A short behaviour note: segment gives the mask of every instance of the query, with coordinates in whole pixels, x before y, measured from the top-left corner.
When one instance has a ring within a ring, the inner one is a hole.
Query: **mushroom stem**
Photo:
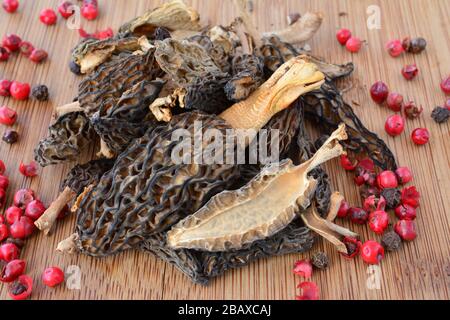
[[[78,101],[77,101],[61,106],[60,106],[55,109],[55,114],[56,118],[58,118],[68,113],[74,112],[83,111]]]
[[[113,151],[107,146],[106,142],[102,139],[100,141],[100,149],[98,153],[97,154],[98,157],[103,157],[109,159],[115,158],[114,157],[115,155]]]
[[[291,59],[278,68],[268,80],[249,97],[245,100],[235,104],[223,112],[220,116],[228,122],[234,129],[252,129],[258,131],[270,120],[272,116],[288,107],[301,95],[320,88],[324,81],[324,74],[318,70],[316,65],[305,60],[303,56],[299,56]]]
[[[330,222],[334,221],[336,217],[339,210],[341,204],[344,199],[343,195],[338,192],[335,192],[331,195],[330,200],[330,208],[327,215],[326,220],[330,221]]]
[[[58,252],[72,254],[78,251],[78,246],[77,248],[76,242],[79,238],[78,234],[74,233],[66,239],[58,243],[56,250]]]
[[[56,200],[51,203],[51,204],[41,217],[34,223],[39,230],[43,231],[45,235],[48,235],[58,216],[62,209],[71,201],[75,198],[76,194],[68,186],[59,195]]]

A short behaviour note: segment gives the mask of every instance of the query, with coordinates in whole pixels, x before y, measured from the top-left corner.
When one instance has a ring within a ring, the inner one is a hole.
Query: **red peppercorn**
[[[394,231],[405,241],[410,241],[414,240],[417,236],[416,228],[414,222],[410,220],[399,220],[395,225],[394,227]]]
[[[8,80],[3,80],[5,79],[1,80],[0,81],[0,96],[6,97],[10,96],[10,92],[11,82]]]
[[[5,213],[6,220],[10,226],[11,225],[13,224],[17,221],[18,221],[23,214],[23,210],[21,208],[14,206],[12,206],[7,209]]]
[[[301,294],[296,296],[296,300],[319,300],[319,289],[315,283],[313,282],[303,282],[296,286],[301,290]]]
[[[31,295],[32,291],[33,282],[32,278],[26,275],[22,275],[14,282],[9,284],[8,289],[8,293],[10,297],[14,300],[25,300]]]
[[[8,50],[6,48],[2,47],[0,47],[0,61],[6,61],[8,60],[10,55]]]
[[[387,104],[388,108],[395,112],[397,112],[401,111],[403,103],[403,97],[401,94],[393,92],[390,92],[388,96],[386,102],[387,100]]]
[[[349,209],[348,213],[351,220],[354,223],[362,225],[367,223],[369,216],[367,212],[361,208],[355,207],[353,207]]]
[[[395,208],[395,215],[401,220],[414,220],[416,217],[416,209],[413,207],[407,204],[402,204]]]
[[[5,243],[0,246],[0,260],[5,260],[3,261],[9,262],[13,260],[18,259],[20,252],[20,251],[16,245],[12,243]]]
[[[410,80],[414,79],[417,75],[419,71],[416,65],[414,64],[410,65],[407,65],[402,68],[401,72],[403,76],[406,80]]]
[[[1,108],[0,106],[0,124],[2,124],[10,126],[14,124],[16,122],[17,118],[17,113],[13,110],[6,106],[2,106]]]
[[[98,14],[98,8],[97,1],[91,1],[93,0],[88,1],[84,0],[83,3],[81,10],[81,12],[82,16],[88,20],[93,20],[97,18]]]
[[[25,211],[25,216],[26,216],[30,218],[34,221],[40,218],[40,216],[44,213],[46,209],[43,203],[39,200],[34,200],[27,204]]]
[[[107,28],[107,29],[95,32],[93,35],[93,37],[99,40],[102,40],[110,38],[114,36],[113,30],[111,28]]]
[[[1,242],[7,238],[8,238],[9,234],[9,231],[7,226],[3,223],[1,223],[0,226],[0,242]]]
[[[19,170],[21,174],[27,177],[33,177],[37,176],[38,165],[37,164],[35,161],[31,161],[29,165],[24,164],[21,162],[19,166]]]
[[[24,239],[30,236],[34,232],[35,228],[35,226],[33,220],[26,216],[22,216],[15,222],[10,227],[10,232],[11,236],[15,239]]]
[[[340,252],[341,255],[348,259],[352,259],[353,258],[358,254],[359,254],[361,246],[361,242],[357,239],[352,237],[347,237],[346,235],[342,241],[346,247],[347,251],[347,254]]]
[[[69,1],[65,1],[58,6],[58,10],[61,15],[64,19],[67,19],[74,14],[73,3]]]
[[[30,60],[36,63],[40,63],[47,59],[48,55],[48,54],[45,50],[39,49],[34,49],[29,57]]]
[[[382,189],[387,188],[395,188],[399,185],[398,184],[397,178],[394,172],[387,170],[386,170],[382,172],[377,176],[377,182],[378,186]]]
[[[446,95],[450,95],[450,76],[448,76],[441,81],[440,86],[442,90]]]
[[[11,13],[15,13],[17,10],[19,6],[19,2],[16,0],[3,0],[2,5],[2,6],[6,12]]]
[[[389,54],[393,57],[397,57],[403,53],[404,51],[404,49],[401,41],[396,39],[397,40],[391,40],[386,44],[386,48]]]
[[[404,128],[404,121],[403,117],[397,114],[395,114],[388,117],[385,123],[385,131],[391,136],[397,136],[401,134],[403,132]]]
[[[64,281],[64,273],[60,268],[56,267],[50,267],[46,269],[45,268],[42,278],[44,284],[49,287],[54,287],[60,284]]]
[[[6,191],[7,190],[9,185],[9,181],[8,177],[4,176],[0,174],[0,189],[2,189]]]
[[[2,46],[11,52],[14,52],[18,50],[21,42],[22,41],[20,37],[14,34],[8,34],[4,36],[2,40]]]
[[[57,16],[54,10],[50,8],[48,8],[41,11],[39,18],[41,22],[47,25],[53,25],[55,24],[57,20]]]
[[[0,208],[3,207],[6,201],[6,194],[5,190],[1,189],[0,190]]]
[[[353,53],[354,53],[358,52],[361,48],[362,43],[360,39],[358,37],[354,37],[352,36],[347,40],[346,45],[347,50]]]
[[[27,83],[22,83],[15,81],[13,81],[11,85],[10,92],[12,97],[18,100],[24,100],[28,99],[31,89],[29,84]]]
[[[402,204],[407,204],[415,208],[419,207],[420,203],[420,194],[417,190],[415,186],[410,186],[412,187],[406,187],[401,190],[401,198]]]
[[[14,206],[18,207],[24,210],[27,204],[35,199],[35,196],[33,190],[29,189],[20,189],[15,193],[13,203],[14,201]]]
[[[0,174],[4,174],[6,170],[6,167],[3,161],[1,159],[0,162]]]
[[[429,141],[430,135],[428,129],[424,128],[417,128],[412,131],[411,138],[415,144],[419,145],[423,145],[427,143]]]
[[[340,160],[341,165],[345,170],[349,171],[353,171],[356,167],[358,162],[355,159],[353,162],[349,159],[347,155],[341,155]]]
[[[384,258],[384,249],[382,245],[375,241],[371,240],[369,240],[364,243],[361,247],[361,256],[364,262],[375,265],[380,263],[379,262]]]
[[[26,262],[23,260],[16,259],[9,262],[2,270],[0,276],[0,281],[3,282],[7,283],[11,282],[15,280],[24,273],[26,266]]]
[[[312,275],[313,268],[311,262],[308,260],[304,259],[296,262],[295,263],[293,271],[295,274],[306,278],[310,278]]]
[[[386,201],[384,197],[382,196],[377,197],[376,195],[371,195],[364,200],[363,209],[367,212],[371,212],[379,210],[384,210],[386,206]]]
[[[348,211],[350,207],[348,203],[344,199],[341,203],[340,207],[337,213],[337,217],[342,218],[344,218],[348,216]]]
[[[371,213],[370,212],[369,219],[369,225],[370,229],[374,231],[375,233],[379,235],[384,233],[384,232],[388,226],[389,222],[389,217],[387,213],[382,210],[378,210]]]
[[[351,32],[349,29],[343,28],[341,29],[339,29],[336,34],[336,37],[338,41],[341,45],[345,45],[347,41],[348,41],[351,36]]]
[[[30,42],[26,41],[22,41],[20,44],[20,52],[27,57],[29,57],[34,49],[34,47]]]
[[[405,184],[411,181],[412,179],[412,174],[409,168],[407,167],[398,167],[395,172],[399,183],[401,184]]]
[[[381,81],[377,81],[371,86],[370,91],[371,96],[374,101],[378,104],[382,104],[387,98],[389,93],[389,89],[385,83]]]

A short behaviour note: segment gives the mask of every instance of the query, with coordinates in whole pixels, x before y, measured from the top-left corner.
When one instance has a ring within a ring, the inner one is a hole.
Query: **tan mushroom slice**
[[[307,208],[310,204],[310,198],[315,190],[316,182],[313,178],[308,177],[307,174],[316,167],[325,162],[344,153],[339,141],[347,139],[344,125],[341,125],[330,137],[311,159],[298,166],[293,166],[289,159],[278,166],[269,166],[247,185],[235,191],[225,191],[212,198],[205,206],[195,213],[181,221],[168,232],[167,242],[171,248],[185,248],[212,251],[225,251],[235,249],[240,249],[245,245],[270,236],[285,228],[296,216],[299,211]]]
[[[335,192],[331,195],[330,200],[330,205],[328,213],[326,217],[326,220],[331,221],[331,222],[335,220],[341,204],[344,199],[343,195],[338,192]]]

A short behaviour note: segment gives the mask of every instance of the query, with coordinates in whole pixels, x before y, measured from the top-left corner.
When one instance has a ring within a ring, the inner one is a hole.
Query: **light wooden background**
[[[254,0],[253,17],[261,32],[285,27],[287,14],[292,12],[321,11],[325,14],[323,26],[310,43],[314,53],[336,63],[353,61],[357,67],[352,77],[340,85],[352,87],[345,95],[347,101],[359,103],[354,109],[369,129],[378,133],[394,151],[400,164],[410,166],[414,172],[414,181],[423,196],[417,220],[419,235],[417,240],[395,253],[389,253],[381,265],[381,278],[380,289],[369,290],[366,284],[369,277],[367,266],[359,259],[349,261],[342,259],[330,245],[319,241],[312,252],[324,249],[332,259],[328,271],[316,272],[312,279],[319,284],[322,299],[449,299],[450,285],[450,172],[449,167],[450,151],[449,124],[436,125],[429,116],[435,106],[444,104],[445,97],[439,88],[440,80],[450,73],[450,51],[449,30],[450,2],[446,0],[399,0],[395,1],[365,0],[310,0],[300,1]],[[54,252],[57,243],[72,233],[74,222],[73,216],[58,224],[57,232],[49,237],[39,234],[28,240],[22,255],[28,264],[28,272],[35,280],[33,299],[293,299],[296,293],[295,287],[302,279],[294,275],[291,270],[294,262],[311,254],[295,254],[258,261],[245,268],[231,271],[213,281],[206,287],[193,284],[173,267],[146,254],[131,251],[105,259],[96,259],[83,256],[62,256]],[[51,119],[53,107],[71,101],[76,94],[79,79],[68,70],[69,51],[79,40],[78,32],[68,29],[61,18],[56,26],[46,27],[38,21],[40,9],[57,6],[57,0],[22,0],[19,12],[11,16],[0,9],[0,37],[9,32],[16,33],[49,52],[50,58],[44,65],[36,65],[24,58],[15,55],[6,63],[0,63],[0,77],[50,86],[51,103],[19,102],[0,97],[0,102],[18,110],[19,120],[15,127],[20,133],[20,143],[10,146],[0,141],[0,158],[6,163],[11,183],[8,195],[8,204],[12,203],[13,191],[21,188],[32,188],[47,205],[56,197],[60,182],[74,163],[40,170],[40,176],[33,179],[24,178],[18,172],[18,163],[32,160],[32,151],[39,139],[45,136]],[[374,104],[369,97],[368,88],[375,80],[383,80],[393,89],[423,105],[425,110],[421,119],[407,121],[404,135],[394,138],[388,137],[384,130],[384,121],[390,113],[388,109]],[[110,26],[117,30],[121,23],[155,6],[162,1],[140,0],[99,0],[101,11],[100,18],[93,22],[83,21],[83,25],[89,32]],[[81,290],[70,290],[64,285],[54,289],[45,288],[39,279],[44,267],[55,265],[65,268],[75,264],[81,271]],[[230,1],[210,0],[186,1],[199,11],[204,22],[227,24],[236,16]],[[429,43],[426,52],[419,55],[404,55],[396,59],[389,57],[383,48],[387,40],[407,36],[424,36]],[[357,189],[352,180],[334,161],[327,168],[334,187],[342,192],[351,204],[360,204]],[[358,54],[350,54],[336,42],[335,33],[338,27],[348,27],[358,36],[368,42]],[[428,127],[431,133],[431,142],[423,147],[414,146],[408,134],[418,126]],[[368,30],[366,26],[366,10],[369,5],[378,5],[381,9],[381,30]],[[401,67],[408,63],[417,63],[421,73],[414,81],[406,82],[400,74]],[[350,226],[365,239],[376,238],[368,227]],[[7,298],[5,286],[0,285],[0,298]],[[90,150],[80,161],[86,161],[94,150]],[[6,128],[0,127],[1,135]]]

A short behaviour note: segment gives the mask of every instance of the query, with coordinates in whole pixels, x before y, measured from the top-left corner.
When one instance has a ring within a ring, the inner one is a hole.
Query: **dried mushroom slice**
[[[233,59],[232,68],[233,77],[229,80],[225,86],[225,90],[228,100],[237,102],[245,99],[264,82],[264,65],[262,59],[255,55],[244,54],[244,55],[237,56]]]
[[[123,37],[131,35],[137,36],[141,36],[143,35],[148,36],[152,35],[157,27],[164,27],[170,31],[181,30],[187,30],[198,31],[202,28],[199,23],[200,18],[198,13],[194,9],[189,7],[181,0],[173,0],[153,9],[134,19],[122,25],[119,29],[119,35]]]
[[[73,160],[79,155],[82,149],[92,142],[95,137],[95,133],[87,117],[81,112],[72,112],[74,113],[69,113],[57,119],[49,128],[49,133],[48,137],[40,141],[34,151],[36,161],[42,166],[46,166],[59,163],[64,161]]]
[[[77,165],[73,168],[70,171],[63,182],[60,189],[60,193],[56,199],[50,205],[39,219],[35,221],[35,224],[38,229],[44,232],[44,234],[48,234],[61,211],[71,202],[75,199],[75,197],[83,191],[85,187],[98,182],[104,173],[112,168],[114,161],[107,159],[101,159],[99,160],[93,160],[85,164]]]
[[[339,142],[346,139],[345,126],[341,125],[330,137],[311,159],[298,166],[293,166],[290,160],[283,162],[279,165],[267,167],[254,179],[247,185],[237,191],[225,191],[213,197],[205,206],[195,213],[181,221],[168,232],[167,242],[171,248],[185,248],[210,251],[225,251],[235,249],[239,249],[245,244],[271,236],[287,226],[295,217],[299,211],[308,207],[310,203],[310,197],[315,192],[316,181],[308,177],[308,173],[318,165],[342,154],[343,149]]]
[[[132,52],[142,48],[137,37],[128,37],[126,38],[114,38],[101,40],[89,39],[83,41],[74,48],[72,52],[72,62],[78,65],[82,74],[90,73],[97,67],[109,59],[113,54],[117,55],[123,52]]]
[[[277,36],[273,36],[264,39],[264,43],[261,47],[259,51],[264,60],[264,64],[269,73],[273,72],[281,65],[290,59],[301,54],[305,55],[309,60],[317,65],[320,71],[324,73],[326,77],[332,80],[350,75],[354,71],[354,66],[352,62],[340,65],[328,63],[321,59],[308,54],[295,48],[292,44],[281,41]]]
[[[330,81],[327,81],[319,90],[311,92],[301,97],[301,99],[304,103],[306,115],[316,119],[319,124],[329,133],[333,131],[340,122],[345,122],[349,139],[344,144],[346,148],[357,153],[365,152],[374,161],[376,165],[385,170],[391,170],[395,171],[397,167],[396,161],[393,154],[383,140],[379,138],[376,134],[369,131],[362,123],[356,115],[350,105],[344,102],[343,98],[334,84]]]

